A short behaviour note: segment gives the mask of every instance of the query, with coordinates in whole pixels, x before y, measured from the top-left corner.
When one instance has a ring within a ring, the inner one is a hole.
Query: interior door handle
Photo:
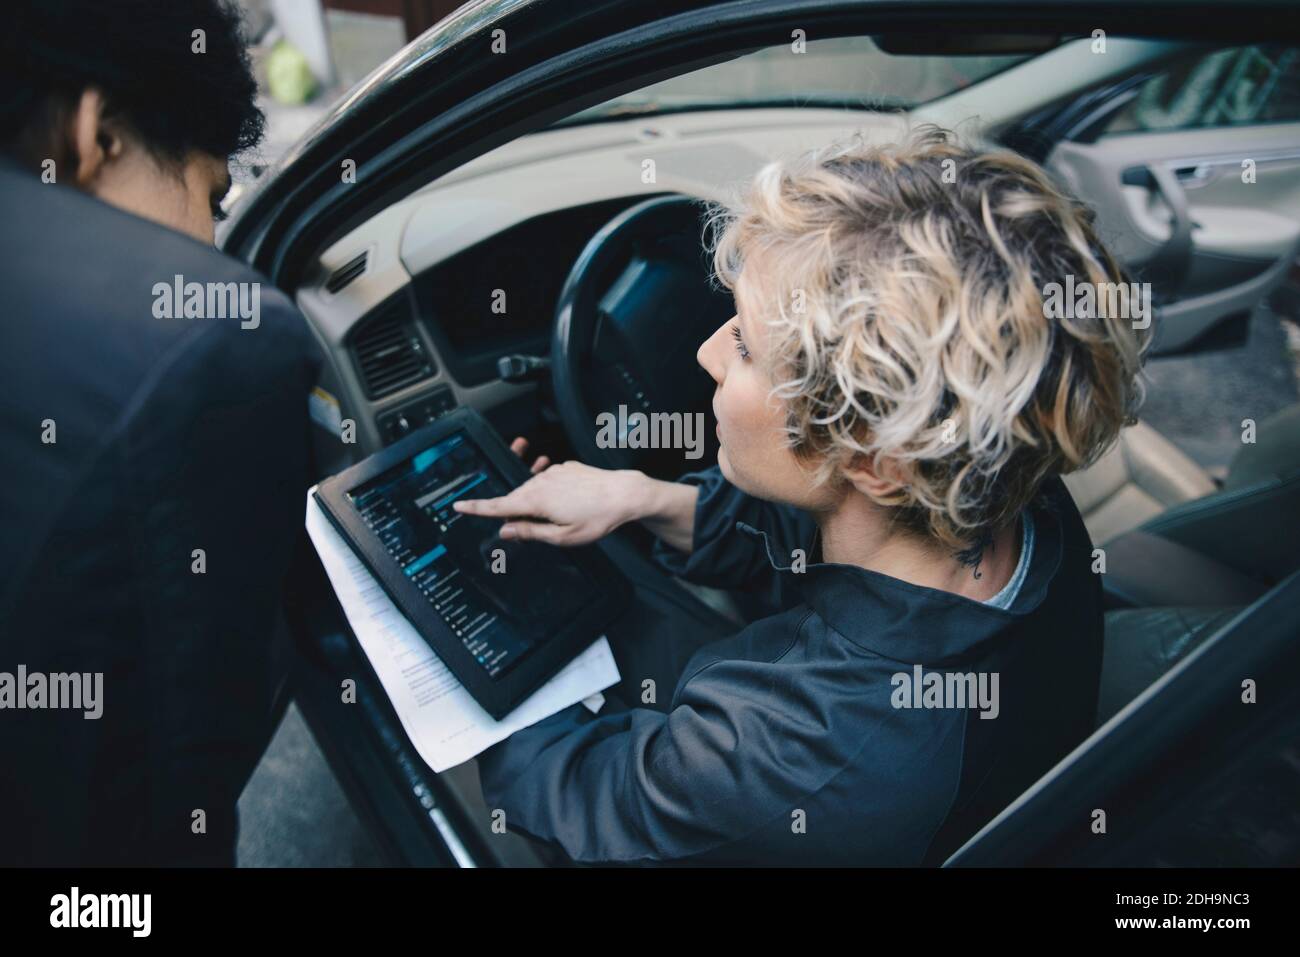
[[[1185,192],[1175,172],[1170,168],[1158,163],[1126,169],[1120,179],[1123,184],[1143,187],[1159,195],[1171,212],[1171,234],[1141,269],[1143,278],[1158,286],[1162,298],[1168,299],[1177,293],[1185,281],[1190,265],[1193,249],[1192,231],[1194,226]]]
[[[1207,163],[1201,163],[1194,165],[1177,167],[1174,172],[1179,184],[1185,189],[1196,189],[1205,185],[1215,178],[1217,168]]]

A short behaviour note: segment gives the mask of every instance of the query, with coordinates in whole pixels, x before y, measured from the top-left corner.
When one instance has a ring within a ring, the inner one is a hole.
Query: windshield
[[[870,37],[847,37],[806,42],[803,52],[795,52],[793,43],[766,48],[630,92],[565,118],[557,126],[611,117],[697,109],[770,106],[813,106],[881,111],[905,110],[971,85],[1028,58],[1024,55],[974,56],[896,55],[882,51]]]

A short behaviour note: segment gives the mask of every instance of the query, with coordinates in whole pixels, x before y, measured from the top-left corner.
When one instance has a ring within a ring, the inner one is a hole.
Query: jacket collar
[[[768,532],[738,521],[736,529],[760,541],[771,566],[781,576],[782,584],[797,588],[807,602],[830,627],[850,641],[883,656],[908,662],[927,663],[964,656],[993,640],[1042,605],[1062,560],[1064,548],[1062,520],[1053,501],[1043,494],[1032,505],[1036,534],[1029,570],[1019,592],[1009,608],[1001,609],[954,593],[915,584],[854,565],[809,560],[802,571],[776,561]]]

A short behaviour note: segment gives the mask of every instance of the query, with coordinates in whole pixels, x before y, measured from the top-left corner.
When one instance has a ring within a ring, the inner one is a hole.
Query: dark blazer
[[[1101,582],[1091,571],[1091,543],[1074,504],[1059,479],[1048,483],[1032,510],[1037,537],[1024,582],[1008,610],[847,565],[821,562],[810,517],[797,510],[760,501],[732,487],[715,468],[683,479],[701,486],[695,519],[695,549],[688,557],[660,545],[660,563],[688,580],[758,594],[772,613],[733,636],[700,648],[679,676],[668,713],[637,707],[594,716],[579,704],[514,734],[479,757],[479,767],[487,806],[504,810],[507,827],[553,844],[578,862],[624,863],[914,865],[939,863],[1090,732],[1097,702],[1102,640]],[[922,683],[964,674],[998,676],[997,713],[936,696],[937,708],[910,694],[918,665]],[[903,686],[919,707],[904,707]]]
[[[200,243],[61,185],[49,185],[7,163],[0,167],[0,269],[0,377],[5,393],[0,420],[0,672],[103,673],[103,717],[88,721],[80,711],[0,709],[0,862],[14,864],[232,863],[237,824],[235,802],[268,739],[272,680],[269,646],[281,582],[302,517],[304,490],[309,481],[307,400],[320,359],[303,318],[289,300],[250,268]],[[246,329],[238,318],[155,318],[155,286],[179,275],[187,282],[260,283],[260,323]],[[206,572],[196,573],[196,548],[203,550]],[[42,442],[52,421],[55,443]]]

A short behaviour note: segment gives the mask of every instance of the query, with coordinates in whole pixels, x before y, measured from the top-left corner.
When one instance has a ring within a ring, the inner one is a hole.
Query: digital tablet
[[[502,496],[531,477],[527,468],[477,412],[463,408],[441,418],[343,472],[320,483],[315,495],[327,515],[433,650],[491,716],[500,720],[593,642],[626,606],[631,587],[616,566],[595,546],[564,548],[537,542],[499,539],[500,520],[457,513],[451,506],[458,499]]]

